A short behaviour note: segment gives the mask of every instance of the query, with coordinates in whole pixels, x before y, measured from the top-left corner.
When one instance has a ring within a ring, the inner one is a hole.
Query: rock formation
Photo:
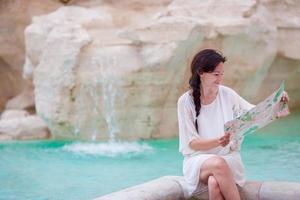
[[[5,109],[5,105],[7,101],[22,92],[26,85],[30,83],[22,78],[22,74],[25,57],[24,30],[31,22],[31,17],[37,15],[45,14],[53,11],[59,7],[64,5],[58,1],[54,0],[49,0],[41,2],[40,0],[28,0],[24,1],[14,0],[5,0],[0,3],[0,50],[0,113]]]
[[[31,24],[25,30],[26,61],[24,67],[24,76],[34,84],[35,104],[38,115],[44,119],[55,137],[103,140],[170,137],[177,135],[177,98],[186,90],[189,76],[189,64],[192,57],[198,50],[205,48],[213,48],[221,50],[228,59],[226,66],[225,84],[230,86],[253,103],[257,103],[269,94],[285,79],[287,88],[291,98],[290,104],[292,108],[300,107],[300,90],[296,87],[300,76],[299,70],[300,44],[297,39],[300,25],[299,2],[286,0],[278,2],[267,0],[228,1],[166,0],[157,2],[132,0],[124,1],[85,1],[75,0],[66,2],[68,6],[64,6],[49,14],[34,17]],[[282,15],[288,11],[288,17]]]

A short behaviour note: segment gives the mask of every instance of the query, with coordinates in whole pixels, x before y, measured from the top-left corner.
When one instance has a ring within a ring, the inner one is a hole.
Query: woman
[[[192,74],[189,82],[191,90],[184,93],[178,100],[179,145],[179,151],[184,155],[183,168],[184,177],[188,185],[189,194],[206,191],[208,188],[209,199],[225,199],[236,200],[240,199],[237,185],[243,186],[245,182],[244,169],[239,152],[241,141],[237,144],[230,142],[230,133],[224,133],[224,125],[227,121],[231,120],[243,112],[250,109],[254,106],[242,98],[233,90],[221,84],[224,72],[224,64],[226,60],[220,53],[212,49],[206,49],[196,54],[191,64],[191,70]],[[231,153],[224,155],[222,153],[223,148],[229,148]],[[288,97],[286,94],[281,101],[288,101]]]

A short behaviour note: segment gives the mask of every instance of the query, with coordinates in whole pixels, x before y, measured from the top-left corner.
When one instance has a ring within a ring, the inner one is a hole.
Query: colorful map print
[[[239,140],[246,135],[254,133],[257,130],[267,125],[276,119],[285,116],[289,114],[288,104],[280,101],[282,96],[284,92],[284,83],[281,83],[280,88],[271,95],[252,109],[246,112],[233,120],[230,121],[225,124],[224,127],[225,132],[230,132],[231,136],[230,140],[234,140],[238,141]]]

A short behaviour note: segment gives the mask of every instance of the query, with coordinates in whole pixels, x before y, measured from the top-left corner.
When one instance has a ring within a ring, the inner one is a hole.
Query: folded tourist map
[[[261,128],[267,125],[279,117],[285,116],[289,114],[288,104],[283,102],[282,103],[281,98],[284,93],[284,82],[282,82],[280,86],[276,91],[263,101],[256,105],[255,107],[239,116],[235,119],[227,122],[224,126],[224,130],[231,133],[230,140],[238,140],[247,135],[252,133]]]

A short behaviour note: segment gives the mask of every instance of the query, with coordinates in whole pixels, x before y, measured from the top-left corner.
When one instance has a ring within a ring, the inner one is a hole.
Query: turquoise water
[[[0,143],[0,199],[69,199],[90,199],[166,175],[182,175],[182,158],[178,151],[178,138],[169,140],[153,140],[123,143],[94,143],[67,141],[40,141],[6,142]],[[247,136],[242,147],[242,155],[246,168],[247,179],[258,180],[300,181],[300,112],[295,112],[290,116],[274,123],[257,133]]]

